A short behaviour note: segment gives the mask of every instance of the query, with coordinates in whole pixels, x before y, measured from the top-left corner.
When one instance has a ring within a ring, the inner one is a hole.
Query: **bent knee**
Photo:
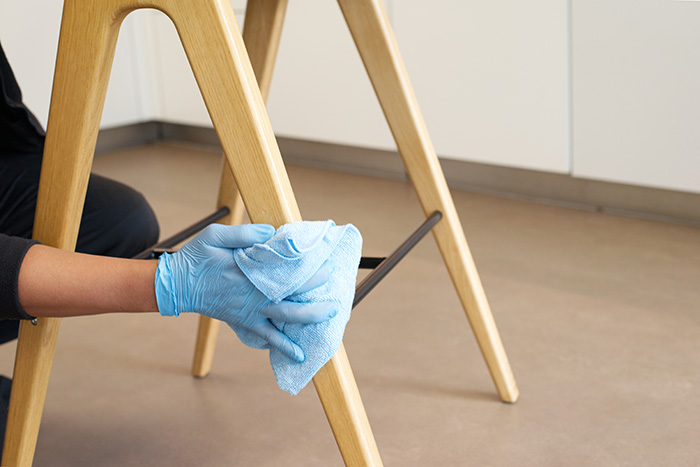
[[[100,176],[91,175],[78,240],[77,251],[107,256],[130,257],[135,255],[157,242],[159,234],[159,226],[154,211],[141,193],[123,184]]]

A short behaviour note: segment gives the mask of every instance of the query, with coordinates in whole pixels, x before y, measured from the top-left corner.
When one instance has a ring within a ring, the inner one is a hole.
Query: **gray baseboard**
[[[448,183],[451,188],[473,191],[589,210],[649,218],[663,221],[676,222],[700,226],[700,194],[644,187],[577,178],[568,175],[447,159],[440,159]],[[394,152],[279,137],[278,142],[283,157],[288,163],[393,179],[407,179],[400,157]],[[162,141],[201,145],[217,150],[221,149],[216,133],[212,128],[200,127],[162,122],[148,122],[100,131],[97,153],[117,150]]]
[[[214,129],[210,127],[200,127],[173,123],[161,122],[162,129],[162,133],[164,141],[181,142],[191,144],[195,144],[217,149],[222,150],[218,137]]]
[[[162,133],[162,123],[153,121],[100,130],[97,141],[95,154],[99,154],[141,146],[158,142],[163,140]]]
[[[674,222],[692,224],[700,226],[700,194],[577,178],[570,175],[492,166],[452,160],[441,160],[450,187],[518,197],[540,202],[559,204],[582,209]]]

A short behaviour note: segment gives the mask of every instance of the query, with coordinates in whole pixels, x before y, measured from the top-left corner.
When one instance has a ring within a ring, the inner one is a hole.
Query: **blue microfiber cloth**
[[[265,243],[234,251],[234,257],[238,266],[253,284],[274,303],[286,300],[306,303],[321,302],[332,302],[338,309],[336,316],[330,320],[322,323],[303,325],[272,320],[273,324],[304,350],[305,361],[299,364],[275,349],[270,349],[270,361],[279,387],[295,396],[313,377],[316,373],[337,351],[342,341],[345,327],[350,317],[355,290],[355,284],[361,254],[362,236],[352,224],[338,226],[330,220],[318,222],[297,222],[281,226],[272,238]],[[329,280],[326,284],[305,293],[293,295],[294,291],[310,279],[327,260],[333,265],[333,271]],[[233,328],[243,343],[253,348],[266,349],[270,346],[259,337],[242,328]]]

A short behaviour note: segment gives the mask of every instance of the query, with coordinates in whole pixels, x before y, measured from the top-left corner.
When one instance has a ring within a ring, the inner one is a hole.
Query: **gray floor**
[[[522,394],[515,406],[500,403],[432,238],[425,241],[356,309],[346,331],[345,343],[385,465],[392,466],[695,466],[700,464],[700,372],[700,229],[537,204],[464,192],[453,194]],[[232,331],[220,334],[212,375],[200,381],[189,376],[197,318],[118,315],[63,320],[36,455],[36,466],[328,466],[343,465],[313,386],[293,398],[277,388],[264,353],[240,345]],[[364,255],[383,255],[391,250],[423,219],[409,183],[289,166],[290,175],[304,218],[353,222],[365,235]],[[171,233],[212,209],[218,184],[219,155],[199,149],[162,145],[97,157],[95,171],[128,182],[145,193],[158,212],[164,234]],[[8,344],[0,350],[0,371],[11,373],[14,348]]]

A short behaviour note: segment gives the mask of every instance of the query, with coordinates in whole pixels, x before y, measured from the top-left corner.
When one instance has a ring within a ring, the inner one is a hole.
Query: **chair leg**
[[[350,30],[374,87],[408,172],[426,215],[438,210],[443,213],[443,219],[433,230],[438,245],[502,400],[506,402],[515,402],[519,394],[511,369],[468,246],[460,221],[442,171],[423,120],[381,0],[338,0]]]
[[[218,332],[221,322],[205,316],[200,316],[192,372],[193,376],[200,378],[206,377],[209,373],[211,369]],[[228,206],[230,210],[230,214],[222,219],[221,223],[225,224],[236,225],[241,223],[245,209],[228,163],[225,159],[222,165],[222,172],[218,199],[217,208]]]
[[[263,222],[278,225],[302,219],[277,146],[242,38],[238,32],[232,8],[228,0],[214,0],[194,3],[187,0],[172,1],[173,9],[166,12],[175,23],[223,147],[249,214],[254,222]],[[347,465],[381,465],[381,461],[343,346],[316,376],[314,382],[344,459]]]
[[[318,371],[313,380],[316,389],[336,440],[338,446],[346,466],[382,466],[383,464],[358,390],[344,346],[342,343],[337,353],[327,364]]]
[[[285,16],[288,0],[248,0],[244,25],[243,36],[253,70],[257,79],[263,100],[266,101],[268,96],[281,35],[283,23]]]
[[[204,316],[200,316],[199,321],[192,370],[192,375],[197,378],[205,378],[211,371],[216,343],[221,322],[217,320]]]
[[[273,69],[278,48],[287,4],[287,0],[249,0],[247,5],[243,38],[246,45],[253,70],[257,78],[259,87],[265,101],[269,92]],[[192,372],[195,377],[201,378],[207,376],[211,369],[216,341],[220,322],[203,316],[199,320],[199,325]],[[231,215],[221,223],[240,224],[243,216],[244,206],[227,162],[223,166],[218,206],[233,206]]]
[[[36,327],[28,322],[21,322],[16,355],[11,396],[1,466],[31,466],[33,459],[53,358],[60,323],[60,319],[39,319]]]
[[[45,244],[72,251],[75,246],[99,124],[119,27],[124,16],[103,11],[90,11],[89,2],[65,0],[50,113],[35,218],[34,236]],[[17,349],[2,465],[17,467],[28,466],[32,464],[60,320],[46,318],[38,320],[38,324],[22,323]]]

